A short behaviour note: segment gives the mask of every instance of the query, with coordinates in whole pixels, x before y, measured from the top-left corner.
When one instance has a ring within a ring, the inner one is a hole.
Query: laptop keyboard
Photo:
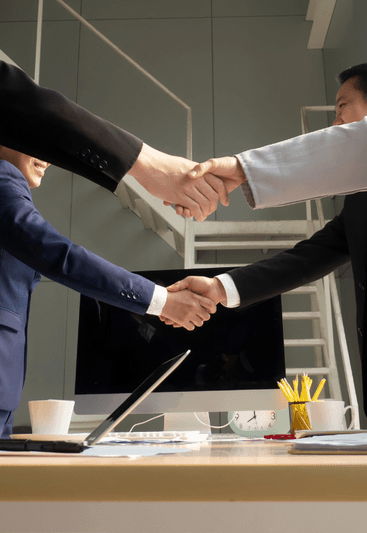
[[[201,433],[198,431],[148,431],[146,432],[113,432],[108,434],[103,440],[108,439],[113,439],[132,442],[150,442],[167,441],[167,440],[180,442],[200,442],[205,440],[209,437],[207,433]]]

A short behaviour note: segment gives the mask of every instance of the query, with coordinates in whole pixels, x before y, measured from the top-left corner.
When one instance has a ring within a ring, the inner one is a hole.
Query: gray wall
[[[299,110],[302,105],[318,105],[326,103],[323,50],[306,50],[311,24],[305,21],[308,0],[159,0],[103,0],[69,0],[69,4],[118,46],[192,107],[194,158],[198,160],[229,154],[301,134]],[[174,154],[185,155],[185,112],[158,90],[52,0],[46,0],[42,47],[41,84],[58,90],[92,111],[134,133],[156,148]],[[153,233],[144,229],[140,219],[128,210],[123,210],[114,196],[88,181],[53,167],[49,170],[41,188],[34,192],[34,202],[41,212],[59,231],[109,260],[132,270],[182,267],[182,259],[164,242]],[[50,281],[43,280],[33,297],[29,336],[29,361],[27,378],[21,406],[16,414],[16,424],[28,423],[27,400],[38,398],[60,397],[69,391],[76,346],[77,299],[74,294]],[[34,71],[37,0],[7,0],[0,4],[0,48],[33,77]],[[250,211],[239,191],[234,191],[228,208],[220,207],[212,218],[220,220],[275,219],[279,220],[305,218],[304,205],[260,211]],[[315,128],[327,125],[325,116],[313,120]],[[325,201],[328,218],[334,213],[333,201]],[[225,259],[231,261],[242,260],[231,254]]]

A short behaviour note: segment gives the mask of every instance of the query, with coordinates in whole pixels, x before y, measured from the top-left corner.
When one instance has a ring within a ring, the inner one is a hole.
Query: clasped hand
[[[194,185],[198,187],[201,181],[205,181],[207,189],[204,191],[211,190],[212,196],[217,193],[217,203],[219,199],[224,206],[229,205],[228,195],[239,186],[246,181],[246,175],[241,165],[236,157],[230,157],[226,157],[209,159],[208,161],[195,165],[187,174],[188,178],[194,181]],[[196,215],[186,206],[176,203],[175,207],[177,215],[182,215],[186,218]],[[168,201],[163,203],[169,205]],[[216,204],[215,209],[218,208]]]
[[[176,328],[183,327],[191,331],[197,326],[202,326],[204,322],[210,319],[210,315],[216,313],[216,307],[219,302],[225,303],[226,299],[225,291],[220,281],[216,278],[209,278],[201,276],[190,276],[182,280],[177,282],[167,288],[168,294],[167,301],[160,318],[166,325],[171,325]]]
[[[137,160],[129,172],[144,188],[154,196],[163,200],[165,205],[175,205],[176,213],[187,218],[193,216],[199,221],[203,221],[216,210],[219,200],[225,206],[229,205],[228,194],[242,183],[245,179],[245,175],[240,164],[235,157],[227,157],[216,159],[212,159],[204,163],[196,164],[192,161],[181,157],[173,156],[158,151],[144,144]]]

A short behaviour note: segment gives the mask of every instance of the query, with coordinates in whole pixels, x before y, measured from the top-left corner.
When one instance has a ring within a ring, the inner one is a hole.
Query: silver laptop
[[[88,447],[96,444],[119,423],[128,415],[169,375],[184,361],[191,351],[189,350],[163,363],[142,382],[117,409],[112,412],[94,431],[89,434],[83,442],[67,441],[40,441],[28,439],[0,439],[0,450],[15,451],[37,451],[67,453],[79,453]]]

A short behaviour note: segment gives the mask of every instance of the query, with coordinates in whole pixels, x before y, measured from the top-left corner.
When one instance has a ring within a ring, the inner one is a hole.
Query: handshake
[[[202,276],[189,276],[182,280],[175,283],[167,288],[168,293],[166,302],[160,320],[166,324],[175,327],[183,327],[191,331],[197,326],[202,326],[204,322],[210,319],[210,315],[215,313],[217,304],[221,303],[225,304],[227,299],[226,293],[221,281],[217,278],[210,278]]]
[[[165,205],[174,205],[178,215],[182,215],[186,218],[193,216],[199,221],[203,221],[217,209],[218,201],[225,205],[229,205],[228,194],[244,182],[246,178],[243,168],[236,157],[225,157],[209,160],[203,163],[197,164],[185,158],[173,156],[158,151],[144,143],[139,157],[129,172],[146,190],[154,196],[163,200]]]
[[[228,194],[246,181],[245,173],[241,165],[236,157],[225,157],[214,159],[198,164],[184,158],[167,155],[143,144],[139,158],[129,172],[146,190],[154,196],[163,200],[165,205],[174,204],[177,215],[182,215],[186,218],[193,216],[199,221],[203,221],[217,209],[218,200],[224,205],[228,205]],[[211,314],[215,313],[217,304],[221,302],[225,304],[227,299],[226,292],[219,278],[211,278],[195,276],[190,276],[167,288],[168,294],[160,319],[168,325],[175,327],[182,327],[191,330],[209,320]]]

